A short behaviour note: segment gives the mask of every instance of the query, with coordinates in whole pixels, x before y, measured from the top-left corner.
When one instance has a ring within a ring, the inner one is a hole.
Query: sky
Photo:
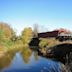
[[[34,25],[34,24],[38,24],[39,27],[37,28],[41,29],[38,31],[48,31],[61,28],[65,28],[71,30],[72,32],[72,0],[0,0],[0,22],[4,22],[9,24],[17,33],[18,34],[20,34],[22,30],[26,27],[32,27],[33,29]]]

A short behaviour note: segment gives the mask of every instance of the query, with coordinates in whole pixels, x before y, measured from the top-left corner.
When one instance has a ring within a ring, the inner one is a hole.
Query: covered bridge
[[[46,32],[38,33],[38,38],[42,38],[53,37],[57,37],[58,35],[58,31],[59,33],[58,29],[57,31]]]

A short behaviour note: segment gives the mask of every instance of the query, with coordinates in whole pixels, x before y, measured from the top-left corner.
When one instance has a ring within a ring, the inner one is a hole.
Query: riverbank
[[[28,48],[30,46],[26,43],[25,45],[22,41],[23,40],[19,40],[12,42],[13,41],[5,42],[0,44],[0,57],[4,56],[7,52],[13,51],[17,52],[20,51],[25,48]]]

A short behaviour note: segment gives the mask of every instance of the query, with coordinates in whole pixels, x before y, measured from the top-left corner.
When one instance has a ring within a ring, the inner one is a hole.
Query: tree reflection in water
[[[16,67],[17,68],[17,70],[19,70],[19,71],[16,71],[16,72],[24,72],[26,70],[24,69],[25,68],[25,65],[27,64],[28,67],[27,68],[30,66],[31,66],[32,68],[29,69],[31,72],[32,70],[34,71],[37,70],[37,72],[40,72],[41,69],[41,72],[45,71],[44,72],[67,72],[67,71],[64,71],[64,67],[63,64],[59,62],[57,62],[45,58],[47,58],[41,57],[38,54],[37,52],[33,51],[28,47],[21,48],[21,50],[18,52],[20,54],[20,56],[18,56],[19,58],[18,58],[15,61],[13,61],[13,58],[16,58],[16,57],[14,57],[17,52],[14,49],[13,51],[10,51],[6,53],[4,56],[0,58],[0,70],[3,70],[4,68],[6,68],[10,66],[10,64],[12,64],[14,62],[15,64],[13,64],[12,66]],[[29,65],[30,62],[31,60],[34,61],[34,62],[31,62],[31,63],[34,63],[34,67],[33,64],[31,64]],[[19,67],[17,65],[21,65],[22,68],[19,70],[19,68],[20,66]],[[22,60],[19,59],[20,58],[20,56],[22,57]],[[24,61],[24,63],[26,63],[26,64],[23,64],[23,61]],[[38,62],[35,62],[36,59]],[[11,70],[14,69],[11,67]],[[15,70],[11,72],[15,72]],[[32,56],[33,56],[33,59],[32,59]],[[19,61],[16,63],[16,61]],[[23,68],[23,71],[21,70]],[[10,71],[7,71],[7,72],[10,72]],[[63,71],[60,71],[63,70]],[[18,64],[16,65],[16,64]],[[9,68],[8,69],[9,70]],[[20,53],[19,52],[20,52]],[[34,59],[34,60],[33,60]],[[22,61],[22,62],[21,61]],[[20,63],[21,63],[21,64]],[[32,65],[32,66],[31,65]],[[37,69],[38,69],[38,70]],[[5,71],[6,71],[6,70]],[[29,72],[29,71],[28,72]]]
[[[13,60],[13,59],[17,52],[14,50],[10,51],[8,51],[8,52],[4,54],[5,55],[1,57],[0,60],[0,70],[3,70],[4,68],[8,68],[11,64]],[[21,55],[24,62],[24,63],[28,64],[30,61],[32,54],[33,53],[34,53],[34,59],[37,60],[38,60],[38,53],[36,52],[34,52],[28,47],[23,47],[25,48],[21,48],[19,52],[20,52]]]
[[[4,56],[0,58],[0,70],[1,70],[8,67],[11,63],[15,55],[15,52],[11,51],[9,52],[7,52]]]
[[[24,47],[21,51],[20,53],[25,63],[29,63],[31,55],[32,55],[32,49],[31,51],[29,47]]]

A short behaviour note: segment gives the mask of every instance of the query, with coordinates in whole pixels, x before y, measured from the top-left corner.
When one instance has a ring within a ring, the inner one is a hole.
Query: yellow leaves
[[[12,47],[13,43],[11,40],[11,39],[14,35],[14,31],[13,30],[8,24],[4,23],[1,23],[0,21],[0,50],[4,49],[3,50],[5,53],[7,51]]]
[[[42,52],[45,56],[46,52],[46,48],[41,48],[41,54]]]
[[[23,32],[22,33],[23,36],[32,36],[32,29],[30,28],[25,28]]]
[[[42,48],[46,45],[48,44],[48,40],[46,39],[41,39],[41,40],[39,44],[40,47]]]
[[[0,30],[2,30],[4,34],[5,39],[10,39],[11,38],[13,34],[13,30],[12,29],[8,24],[4,23],[0,23]]]
[[[58,41],[54,38],[41,38],[43,39],[39,39],[41,40],[39,44],[41,53],[46,54],[46,50],[49,48],[51,48],[57,44],[58,44]],[[46,49],[46,47],[47,47],[47,48]]]
[[[59,41],[54,38],[45,38],[41,39],[41,40],[39,44],[39,46],[43,48],[47,45],[49,47],[56,46],[54,45],[59,44]]]
[[[25,28],[23,32],[22,33],[22,39],[24,44],[27,43],[29,43],[33,35],[32,29],[30,28]]]

